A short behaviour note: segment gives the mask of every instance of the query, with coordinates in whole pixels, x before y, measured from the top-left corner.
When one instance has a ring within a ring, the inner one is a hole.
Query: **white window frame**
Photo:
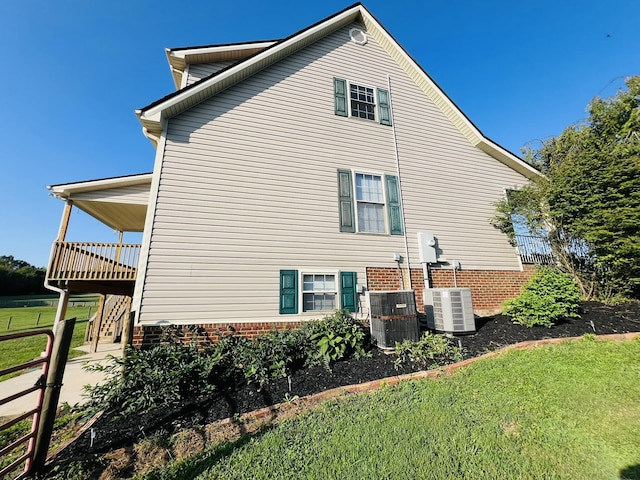
[[[300,288],[299,299],[300,311],[302,314],[320,312],[332,312],[339,309],[340,299],[339,283],[340,279],[340,272],[333,270],[327,270],[309,268],[299,270],[299,282]],[[313,309],[307,310],[305,304],[304,298],[305,294],[320,294],[323,293],[334,293],[334,307],[330,309]],[[334,282],[334,290],[305,290],[304,281],[305,275],[314,275],[333,276]]]
[[[371,86],[353,82],[346,80],[347,84],[347,96],[349,113],[349,117],[369,121],[378,122],[378,108],[379,102],[377,92],[377,88]],[[361,88],[371,89],[374,102],[373,104],[373,118],[361,117],[353,114],[352,102],[351,93],[351,85]]]
[[[375,235],[389,235],[388,214],[388,203],[387,194],[385,186],[385,174],[381,173],[352,170],[352,181],[355,223],[356,233]],[[360,203],[369,204],[379,204],[379,203],[358,200],[357,183],[357,175],[366,175],[380,177],[381,183],[382,195],[383,203],[382,201],[383,223],[383,231],[379,232],[360,230],[360,216],[358,207]]]

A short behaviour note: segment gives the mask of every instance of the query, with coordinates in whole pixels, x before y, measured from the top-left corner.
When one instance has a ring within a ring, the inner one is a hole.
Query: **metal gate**
[[[15,339],[40,335],[48,336],[46,348],[42,357],[0,371],[0,377],[8,374],[42,365],[42,373],[35,385],[25,390],[0,399],[0,406],[35,392],[39,391],[36,404],[34,408],[5,423],[0,426],[0,431],[7,429],[27,418],[32,417],[32,427],[30,433],[3,447],[0,451],[0,459],[27,443],[27,451],[0,471],[0,478],[4,478],[7,473],[18,471],[24,463],[24,469],[14,480],[25,478],[31,472],[35,449],[37,432],[42,412],[42,406],[51,357],[54,337],[52,330],[38,330],[0,336],[0,343]]]

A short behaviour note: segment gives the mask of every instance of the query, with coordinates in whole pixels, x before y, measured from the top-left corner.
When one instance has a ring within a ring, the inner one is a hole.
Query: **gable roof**
[[[146,136],[156,145],[163,128],[163,121],[179,114],[205,100],[330,34],[346,25],[356,22],[364,24],[368,36],[372,37],[397,63],[472,144],[529,179],[542,174],[515,155],[484,136],[437,84],[380,23],[361,3],[357,3],[335,14],[282,40],[275,42],[250,56],[136,111]]]
[[[229,61],[238,61],[243,60],[278,42],[279,40],[248,42],[228,44],[200,46],[187,47],[168,49],[165,50],[176,88],[180,89],[182,82],[182,78],[187,65],[194,64]]]

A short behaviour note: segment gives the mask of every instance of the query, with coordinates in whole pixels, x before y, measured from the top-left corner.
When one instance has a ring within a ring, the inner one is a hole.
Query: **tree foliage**
[[[45,274],[46,272],[44,268],[37,268],[22,260],[15,259],[13,256],[0,256],[0,296],[41,294],[49,292],[44,287]]]
[[[578,279],[584,295],[606,297],[617,295],[640,297],[640,77],[631,77],[626,80],[627,88],[608,99],[595,98],[589,106],[589,115],[585,122],[567,127],[559,136],[545,141],[540,149],[526,151],[526,159],[544,173],[545,177],[526,187],[516,197],[499,203],[496,226],[509,234],[504,225],[512,214],[523,215],[530,226],[545,227],[549,234],[553,250],[563,269],[569,271]]]

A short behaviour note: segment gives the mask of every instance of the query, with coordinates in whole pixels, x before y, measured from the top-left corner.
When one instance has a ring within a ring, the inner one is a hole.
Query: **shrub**
[[[307,323],[302,326],[301,330],[311,344],[307,343],[308,351],[306,362],[307,366],[321,364],[330,369],[330,363],[349,357],[361,358],[367,355],[365,348],[367,334],[362,324],[356,320],[346,311],[340,311],[321,320]]]
[[[569,274],[563,273],[552,267],[542,267],[525,286],[522,294],[514,299],[504,302],[504,314],[512,317],[513,323],[530,327],[538,325],[545,326],[549,328],[562,318],[580,317],[577,312],[581,301],[579,287]]]
[[[217,390],[236,386],[244,381],[257,384],[261,388],[276,378],[286,376],[301,368],[321,364],[329,368],[332,362],[352,356],[366,356],[365,343],[367,336],[363,326],[346,312],[337,312],[321,320],[306,323],[299,329],[276,330],[259,336],[254,341],[235,335],[233,331],[221,335],[218,343],[208,342],[201,332],[189,327],[170,327],[164,330],[163,342],[148,349],[128,349],[124,358],[110,357],[106,363],[86,367],[91,370],[103,371],[106,375],[106,381],[94,387],[86,387],[90,399],[88,405],[92,409],[118,410],[120,415],[141,414],[160,407],[178,407],[189,401]]]
[[[303,332],[296,329],[288,329],[284,330],[275,330],[257,337],[255,341],[248,341],[242,344],[242,348],[237,349],[234,353],[237,360],[237,364],[243,372],[244,378],[250,383],[257,383],[260,388],[275,378],[288,376],[294,371],[302,367],[305,363],[308,349],[304,348],[306,343]]]
[[[419,364],[425,367],[434,368],[438,366],[462,360],[463,355],[463,351],[459,346],[454,346],[446,336],[441,334],[433,334],[429,332],[425,332],[422,338],[417,341],[405,340],[402,342],[396,342],[395,351],[396,359],[393,364],[397,370],[405,363],[412,362]]]

